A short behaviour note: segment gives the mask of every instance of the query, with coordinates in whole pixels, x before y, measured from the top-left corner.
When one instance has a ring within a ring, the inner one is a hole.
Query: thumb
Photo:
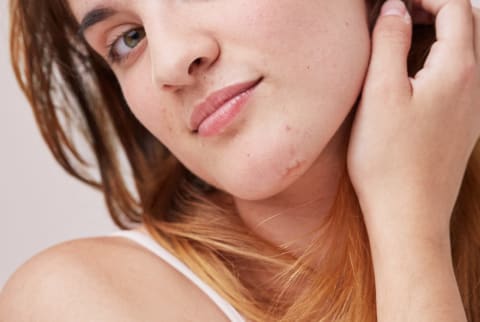
[[[373,30],[372,43],[372,51],[368,77],[376,79],[375,83],[386,85],[389,89],[394,88],[410,91],[410,81],[408,75],[407,59],[412,40],[412,20],[404,3],[400,0],[387,0],[382,7],[380,15]]]

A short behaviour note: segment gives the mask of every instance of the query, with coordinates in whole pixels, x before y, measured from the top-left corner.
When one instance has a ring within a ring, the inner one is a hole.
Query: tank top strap
[[[133,230],[120,230],[109,234],[109,236],[118,236],[127,238],[141,245],[164,260],[181,273],[198,287],[217,305],[232,322],[245,322],[245,320],[238,312],[235,308],[222,297],[212,288],[202,280],[182,262],[159,244],[151,237],[145,233]]]

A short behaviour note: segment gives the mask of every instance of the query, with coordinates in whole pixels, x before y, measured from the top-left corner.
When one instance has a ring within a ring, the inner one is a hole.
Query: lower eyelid
[[[130,64],[132,59],[135,59],[139,57],[142,53],[147,45],[147,41],[146,37],[140,41],[138,45],[134,48],[127,54],[123,57],[119,57],[120,62],[119,60],[118,64],[126,63]],[[111,61],[110,59],[110,63],[113,64]]]

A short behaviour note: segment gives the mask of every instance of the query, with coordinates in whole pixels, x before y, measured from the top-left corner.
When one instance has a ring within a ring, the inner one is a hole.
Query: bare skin
[[[201,321],[224,322],[229,321],[222,311],[210,299],[206,294],[174,268],[146,249],[132,241],[121,237],[98,237],[74,240],[62,243],[37,254],[16,271],[0,294],[0,321],[37,322],[110,321],[141,322],[175,321]],[[147,233],[143,227],[138,227],[139,232]]]
[[[471,13],[467,0],[426,0],[421,2],[425,9],[438,17],[439,42],[425,70],[413,80],[405,76],[405,57],[411,25],[406,19],[391,16],[380,19],[375,31],[372,61],[369,68],[360,115],[355,120],[348,160],[349,169],[364,210],[372,245],[377,286],[378,317],[380,321],[466,321],[452,270],[451,256],[447,250],[449,243],[446,227],[466,159],[478,137],[480,126],[474,103],[479,101],[475,89],[478,84],[479,44],[472,41],[478,31],[478,16],[475,24],[467,18]],[[228,176],[212,177],[208,168],[197,168],[197,172],[214,184],[236,192],[238,206],[245,221],[255,227],[260,210],[265,209],[271,214],[282,212],[283,220],[270,220],[270,228],[257,231],[260,235],[281,245],[290,241],[293,236],[287,233],[292,225],[297,227],[295,234],[305,233],[311,228],[312,220],[322,223],[317,211],[306,209],[302,216],[305,220],[299,223],[291,206],[308,202],[308,193],[326,192],[322,205],[329,205],[326,185],[335,183],[335,175],[328,177],[314,166],[314,162],[327,162],[332,155],[302,152],[281,165],[280,172],[290,179],[275,181],[275,173],[271,173],[269,184],[250,192],[248,179],[233,186],[234,178]],[[402,149],[393,161],[384,159],[390,155],[390,144],[379,144],[377,138],[393,137],[403,124],[409,123],[428,108],[429,122],[419,123],[418,133],[400,136],[403,140],[397,141]],[[457,157],[444,164],[432,163],[440,157],[428,159],[421,151],[437,145],[433,152],[444,151],[451,145],[452,140],[465,143],[460,152],[451,153]],[[373,169],[390,165],[400,159],[404,166],[400,172],[387,168],[380,172],[365,167],[363,160],[368,159]],[[151,114],[136,109],[137,114],[151,129],[168,142],[169,136],[147,122]],[[439,186],[452,188],[447,190],[440,189],[432,191],[439,174],[450,173],[446,184]],[[445,123],[449,124],[448,136],[438,132],[430,136],[422,134]],[[390,254],[393,247],[400,244],[412,251],[407,254],[397,253],[394,259]],[[317,180],[318,185],[311,186],[308,177],[315,175],[325,180]],[[372,124],[383,124],[382,132],[372,133]],[[331,136],[325,135],[321,145],[324,149],[335,131],[330,131]],[[425,102],[423,95],[434,93],[437,100]],[[460,65],[444,68],[446,61],[460,62]],[[435,79],[450,80],[446,97],[444,83]],[[322,151],[342,151],[340,138],[335,149]],[[18,291],[20,277],[10,288]],[[405,181],[419,190],[405,189]],[[409,205],[409,212],[402,211],[401,203]],[[187,144],[177,150],[181,156],[186,150]],[[452,118],[452,103],[454,99],[456,115]],[[271,196],[282,195],[280,204]],[[294,185],[302,194],[286,188]],[[445,27],[456,22],[457,29]],[[418,276],[429,276],[418,283]],[[395,94],[387,97],[381,95],[386,92]],[[256,155],[253,165],[261,161]],[[341,160],[333,158],[335,164],[341,164]],[[380,72],[390,68],[391,73]],[[421,191],[430,191],[428,197]],[[392,112],[397,113],[395,118],[391,117]],[[452,50],[460,47],[465,51]],[[437,307],[447,308],[440,312]],[[305,133],[298,138],[305,139]],[[135,104],[135,97],[130,98]]]
[[[297,2],[289,0],[237,0],[233,2],[210,1],[190,2],[174,6],[172,1],[161,2],[152,0],[128,1],[83,0],[69,2],[78,21],[90,10],[99,5],[111,5],[121,13],[85,31],[85,38],[102,56],[106,55],[104,38],[109,40],[119,32],[139,25],[145,28],[148,41],[140,42],[124,63],[111,65],[121,85],[132,112],[181,162],[202,179],[233,196],[242,219],[257,235],[294,253],[302,251],[310,239],[296,240],[322,224],[326,212],[330,209],[345,160],[348,124],[345,120],[361,91],[369,60],[370,43],[365,0],[310,1]],[[233,122],[218,135],[205,137],[191,132],[188,121],[193,104],[215,90],[236,82],[254,79],[263,75],[263,80],[255,90],[249,104]],[[203,57],[203,65],[190,65],[198,57]],[[117,48],[126,51],[122,42]],[[183,21],[180,27],[174,21]]]
[[[450,238],[450,220],[468,160],[480,136],[480,51],[478,11],[473,12],[469,1],[422,0],[416,2],[425,10],[436,17],[437,40],[431,50],[424,67],[414,78],[408,78],[406,59],[410,47],[412,22],[401,2],[391,1],[383,13],[398,14],[382,16],[377,22],[373,37],[373,53],[360,106],[353,126],[348,158],[349,171],[362,208],[371,246],[375,273],[378,321],[467,321],[453,269]]]

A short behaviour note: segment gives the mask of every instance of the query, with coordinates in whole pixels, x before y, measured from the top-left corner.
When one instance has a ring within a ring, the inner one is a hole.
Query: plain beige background
[[[101,194],[70,177],[58,166],[49,152],[37,129],[30,109],[15,83],[9,63],[7,35],[7,0],[0,0],[0,95],[1,99],[0,120],[0,258],[0,288],[19,265],[36,253],[52,245],[68,239],[105,234],[116,229],[106,210]],[[480,0],[472,0],[475,5],[480,5]]]

